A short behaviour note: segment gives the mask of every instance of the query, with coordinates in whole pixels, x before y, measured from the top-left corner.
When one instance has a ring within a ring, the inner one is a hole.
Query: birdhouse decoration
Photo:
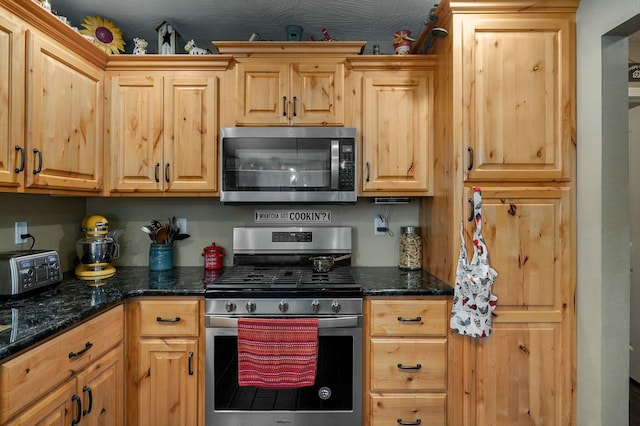
[[[180,36],[172,25],[166,21],[164,21],[155,28],[158,34],[158,54],[176,54],[176,47],[178,43]]]

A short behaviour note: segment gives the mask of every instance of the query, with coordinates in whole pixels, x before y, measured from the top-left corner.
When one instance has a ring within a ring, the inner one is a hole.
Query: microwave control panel
[[[340,165],[339,178],[339,186],[340,190],[353,190],[355,187],[355,155],[354,142],[351,140],[347,141],[342,141],[340,145],[339,161]]]

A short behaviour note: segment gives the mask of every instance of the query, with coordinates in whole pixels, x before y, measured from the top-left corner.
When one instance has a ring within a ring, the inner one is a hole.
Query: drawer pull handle
[[[398,420],[397,418],[397,422],[399,425],[410,426],[420,425],[421,423],[421,419],[417,418],[415,422],[406,422],[399,418]]]
[[[397,319],[398,321],[403,322],[418,322],[422,320],[421,316],[418,316],[414,318],[405,318],[401,316],[398,316]]]
[[[188,374],[190,375],[194,375],[194,372],[192,367],[193,355],[194,357],[194,352],[189,352],[188,359]]]
[[[89,402],[88,403],[88,408],[85,410],[83,410],[82,415],[85,416],[92,412],[92,391],[90,387],[86,386],[84,386],[82,390],[83,390],[83,393],[86,392],[88,393]]]
[[[88,351],[94,345],[90,342],[86,342],[84,349],[81,350],[77,352],[70,352],[68,356],[69,358],[70,359],[81,355]]]
[[[43,166],[42,157],[42,152],[36,148],[33,148],[33,153],[36,154],[38,161],[38,166],[31,172],[35,175],[39,174],[42,170],[42,164]]]
[[[419,363],[414,366],[406,366],[400,363],[398,363],[397,366],[399,369],[406,370],[417,370],[421,369],[422,366]]]
[[[182,319],[180,317],[170,318],[163,318],[159,316],[156,319],[157,322],[174,323],[178,322]]]
[[[77,404],[76,418],[72,420],[71,425],[74,426],[80,423],[82,415],[82,405],[81,400],[78,396],[74,394],[71,399],[73,404],[73,402],[76,402]]]
[[[24,171],[25,163],[25,152],[24,148],[16,144],[15,149],[15,150],[20,152],[20,166],[14,169],[15,173],[19,173],[23,171]]]

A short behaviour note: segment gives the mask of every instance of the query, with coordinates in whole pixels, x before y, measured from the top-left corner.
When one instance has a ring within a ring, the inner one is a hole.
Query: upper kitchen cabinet
[[[433,103],[434,79],[433,58],[426,56],[398,57],[370,57],[350,58],[350,64],[354,71],[351,81],[355,98],[349,103],[355,106],[352,111],[353,119],[362,135],[361,173],[361,192],[363,196],[392,195],[423,196],[432,194],[433,166]]]
[[[217,71],[226,69],[228,60],[220,57],[190,57],[169,62],[162,58],[139,59],[129,57],[110,61],[107,72],[108,84],[108,121],[107,136],[110,191],[112,195],[119,194],[131,194],[140,195],[214,193],[217,189],[217,137],[219,125],[219,91],[222,73]],[[172,70],[175,66],[182,70],[178,76]]]
[[[28,58],[26,155],[30,159],[26,172],[27,188],[46,188],[89,191],[102,191],[103,105],[103,71],[67,49],[41,36],[28,34]]]
[[[0,98],[2,103],[0,121],[0,191],[56,193],[93,194],[102,190],[103,81],[107,55],[89,43],[79,34],[34,2],[12,2],[0,0]]]
[[[0,15],[0,186],[18,188],[22,177],[18,171],[22,166],[21,161],[24,150],[24,100],[25,74],[24,70],[25,62],[25,26],[4,15]]]
[[[236,125],[259,125],[340,126],[344,125],[344,61],[314,62],[265,61],[248,59],[239,61],[236,67],[237,114]]]
[[[345,55],[359,53],[363,46],[364,42],[345,42],[329,43],[307,42],[265,42],[255,43],[233,42],[214,42],[220,53],[233,53],[235,62],[235,106],[236,114],[233,124],[239,126],[345,126]]]
[[[467,16],[461,21],[462,65],[462,137],[467,145],[465,166],[467,180],[519,181],[568,180],[572,173],[569,157],[574,140],[574,110],[572,102],[574,90],[571,23],[566,16],[552,17],[547,15],[479,14]]]

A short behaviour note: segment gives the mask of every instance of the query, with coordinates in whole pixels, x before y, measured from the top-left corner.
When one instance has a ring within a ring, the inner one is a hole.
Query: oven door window
[[[314,386],[282,390],[262,389],[254,387],[239,387],[238,379],[237,336],[215,336],[214,349],[215,389],[215,410],[240,410],[244,411],[261,410],[286,410],[290,411],[305,410],[321,411],[326,410],[353,410],[353,336],[324,336],[320,335],[319,339],[317,372]]]
[[[327,191],[331,189],[331,139],[279,139],[275,138],[267,140],[256,138],[229,138],[224,141],[223,166],[223,183],[225,191]]]

